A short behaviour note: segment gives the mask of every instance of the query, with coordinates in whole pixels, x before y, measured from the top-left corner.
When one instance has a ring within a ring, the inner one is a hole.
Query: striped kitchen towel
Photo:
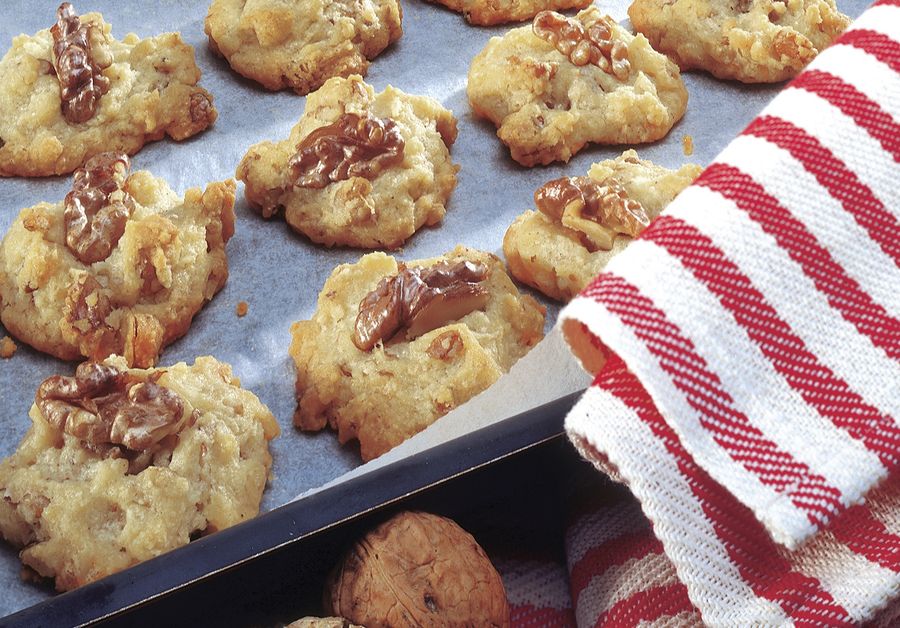
[[[662,602],[691,604],[674,614],[689,623],[691,607],[710,625],[849,625],[872,619],[900,594],[900,224],[900,0],[881,0],[863,14],[835,44],[818,56],[644,233],[561,313],[562,328],[587,367],[598,370],[595,381],[567,418],[568,433],[583,455],[629,487],[652,526],[653,538],[625,533],[624,539],[670,562],[678,581],[632,575],[637,584],[615,599],[624,606],[633,595],[658,601],[659,617],[672,615]],[[598,572],[577,578],[572,574],[573,595],[588,602]],[[576,600],[576,615],[597,623],[610,608],[583,611]],[[684,592],[682,599],[658,595],[665,592]]]

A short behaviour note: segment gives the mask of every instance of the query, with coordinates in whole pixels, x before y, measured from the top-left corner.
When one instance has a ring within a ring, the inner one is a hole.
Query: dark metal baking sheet
[[[391,465],[290,504],[109,577],[64,594],[0,620],[0,626],[77,625],[103,620],[111,625],[271,625],[275,618],[288,621],[315,611],[325,574],[346,541],[386,509],[420,508],[455,516],[477,505],[483,505],[505,493],[520,492],[522,500],[536,488],[511,483],[527,479],[521,474],[508,476],[501,482],[494,478],[493,493],[487,491],[485,482],[468,483],[465,493],[458,490],[453,498],[427,495],[437,487],[483,468],[490,477],[492,468],[505,459],[518,456],[548,441],[575,456],[574,449],[564,441],[562,426],[564,415],[579,396],[575,394],[399,461]],[[552,469],[546,467],[539,475],[550,477]],[[284,581],[283,573],[291,573],[291,581]]]

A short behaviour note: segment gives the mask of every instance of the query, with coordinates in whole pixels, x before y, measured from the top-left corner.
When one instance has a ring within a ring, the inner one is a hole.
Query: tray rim
[[[256,517],[74,590],[60,594],[0,619],[0,626],[83,625],[110,622],[164,597],[241,566],[286,546],[347,523],[462,476],[520,454],[553,440],[564,438],[563,418],[584,391],[576,391],[509,418],[278,507]]]

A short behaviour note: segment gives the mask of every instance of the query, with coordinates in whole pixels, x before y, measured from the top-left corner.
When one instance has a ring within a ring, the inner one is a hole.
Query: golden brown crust
[[[549,297],[562,301],[570,300],[598,275],[610,260],[630,243],[632,238],[622,234],[616,236],[611,250],[592,250],[587,247],[580,233],[568,228],[537,211],[528,211],[516,218],[504,236],[503,249],[511,274],[517,279],[537,289]],[[656,217],[675,196],[699,175],[701,167],[689,163],[674,171],[638,158],[636,151],[628,150],[616,159],[593,164],[589,172],[590,178],[600,184],[614,179],[626,190],[629,197],[640,202],[651,219]]]
[[[688,95],[677,66],[652,48],[642,35],[633,36],[592,6],[578,13],[575,19],[586,27],[603,20],[612,25],[613,39],[626,49],[630,70],[624,80],[594,64],[575,65],[550,42],[536,35],[530,25],[514,29],[502,37],[494,37],[473,60],[468,75],[468,98],[474,113],[488,119],[498,127],[497,135],[510,149],[512,158],[525,166],[568,160],[588,142],[608,144],[629,144],[655,141],[665,136],[685,112]]]
[[[236,177],[245,183],[245,194],[249,204],[266,218],[282,211],[291,227],[316,242],[328,246],[340,245],[374,249],[391,249],[399,247],[421,226],[438,224],[445,214],[447,201],[456,185],[458,167],[451,162],[449,148],[457,137],[456,118],[432,98],[406,94],[390,86],[378,94],[358,76],[331,79],[319,90],[308,96],[304,113],[288,139],[276,142],[263,142],[252,146],[237,167]],[[373,180],[353,175],[319,189],[294,186],[288,164],[302,139],[315,130],[335,122],[343,113],[366,113],[394,120],[406,144],[402,162],[380,172]]]
[[[60,359],[73,360],[84,356],[98,361],[114,353],[125,356],[130,365],[153,366],[161,349],[186,333],[196,312],[222,288],[228,275],[225,245],[234,232],[234,181],[211,183],[205,191],[190,188],[182,201],[164,181],[143,170],[130,175],[124,189],[134,198],[136,207],[110,257],[92,264],[81,263],[66,245],[63,216],[64,203],[44,203],[22,210],[0,245],[0,319],[12,336]]]
[[[733,79],[748,83],[784,81],[796,75],[824,48],[849,26],[850,19],[838,11],[833,0],[634,0],[628,12],[635,29],[649,39],[653,47],[669,56],[684,70],[696,68],[706,70],[718,78]]]
[[[108,92],[101,96],[96,114],[84,123],[70,124],[62,115],[59,82],[52,70],[47,70],[53,58],[52,39],[49,28],[30,36],[21,35],[13,39],[13,45],[0,62],[0,169],[0,176],[45,176],[72,172],[92,156],[105,151],[117,151],[135,154],[146,142],[160,139],[167,134],[175,140],[182,140],[206,129],[217,117],[210,94],[197,85],[200,77],[193,50],[177,33],[167,33],[141,40],[131,33],[119,41],[110,36],[111,27],[95,12],[81,17],[83,23],[91,23],[93,53],[109,64],[102,73],[111,83]]]
[[[430,266],[442,261],[468,260],[486,265],[491,274],[484,283],[490,295],[486,307],[408,341],[402,332],[370,351],[360,351],[352,340],[360,302],[383,278],[398,273],[397,260],[380,252],[363,256],[358,263],[337,266],[320,292],[316,311],[311,319],[293,323],[290,353],[296,365],[298,406],[295,415],[295,424],[305,430],[319,430],[328,425],[337,431],[341,443],[358,438],[364,461],[379,456],[492,384],[497,378],[539,341],[543,334],[544,308],[529,296],[518,293],[496,256],[460,247],[441,258],[409,262],[409,266]]]
[[[402,10],[398,0],[339,0],[335,1],[315,0],[212,0],[205,23],[205,30],[213,50],[225,57],[236,72],[261,84],[271,90],[290,88],[303,95],[318,89],[328,78],[356,74],[365,75],[370,61],[402,35]]]
[[[591,0],[431,0],[463,14],[468,23],[475,25],[487,26],[513,22],[519,22],[533,18],[538,12],[545,10],[563,11],[576,8],[582,9],[591,4]]]
[[[191,367],[183,363],[149,371],[132,370],[129,375],[143,381],[158,373],[158,384],[176,393],[184,403],[188,421],[175,439],[168,440],[154,453],[151,465],[137,473],[128,473],[129,463],[124,457],[113,457],[51,426],[35,404],[30,410],[31,426],[15,453],[0,464],[0,532],[6,540],[23,548],[19,555],[25,565],[44,577],[53,578],[59,591],[72,589],[188,543],[192,536],[225,528],[256,516],[272,462],[267,443],[280,431],[270,411],[232,375],[230,367],[209,357],[199,357]],[[125,361],[116,356],[105,363],[125,370]]]

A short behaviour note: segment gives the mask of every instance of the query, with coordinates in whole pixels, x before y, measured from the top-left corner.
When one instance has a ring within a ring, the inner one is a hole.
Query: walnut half
[[[627,79],[630,69],[627,47],[620,41],[613,39],[613,20],[607,15],[586,27],[579,21],[553,11],[542,11],[535,16],[532,25],[532,29],[535,35],[553,44],[560,53],[569,58],[570,62],[577,66],[592,64],[621,80]]]
[[[164,438],[179,431],[185,422],[184,403],[178,394],[156,383],[158,376],[142,381],[115,367],[100,363],[86,362],[78,366],[74,377],[53,376],[43,381],[36,392],[35,403],[47,422],[56,429],[77,438],[90,448],[102,448],[113,445],[135,452],[146,452],[152,450]]]
[[[124,233],[127,221],[134,209],[134,199],[123,189],[130,171],[130,160],[125,153],[106,152],[93,157],[75,172],[72,189],[65,197],[64,221],[66,244],[75,257],[83,263],[90,264],[107,259]]]
[[[420,512],[401,512],[366,535],[351,548],[331,573],[324,593],[325,611],[370,628],[400,628],[422,626],[455,626],[506,627],[510,626],[509,607],[502,581],[486,554],[471,535],[447,518]]]
[[[537,209],[553,220],[582,234],[593,249],[612,249],[616,233],[637,237],[649,224],[650,220],[641,203],[628,197],[627,192],[619,182],[611,178],[599,183],[587,176],[557,178],[545,184],[535,192],[534,198]]]
[[[92,54],[90,36],[91,24],[82,24],[71,3],[63,2],[57,10],[57,23],[50,29],[53,38],[54,68],[60,84],[61,107],[64,118],[71,124],[84,123],[95,115],[101,96],[108,91],[110,84],[108,79],[101,74],[103,69]]]
[[[397,275],[382,279],[375,289],[361,301],[356,321],[353,342],[360,350],[369,351],[381,340],[388,340],[402,328],[407,327],[407,337],[412,339],[484,307],[489,297],[487,289],[480,283],[488,277],[488,268],[482,264],[465,261],[455,263],[443,262],[424,268],[409,268],[401,263]]]
[[[405,142],[392,118],[378,119],[368,112],[362,115],[347,112],[341,115],[335,123],[315,129],[298,144],[296,154],[290,159],[288,164],[293,184],[300,187],[321,189],[333,182],[358,177],[373,179],[383,170],[403,160]]]

